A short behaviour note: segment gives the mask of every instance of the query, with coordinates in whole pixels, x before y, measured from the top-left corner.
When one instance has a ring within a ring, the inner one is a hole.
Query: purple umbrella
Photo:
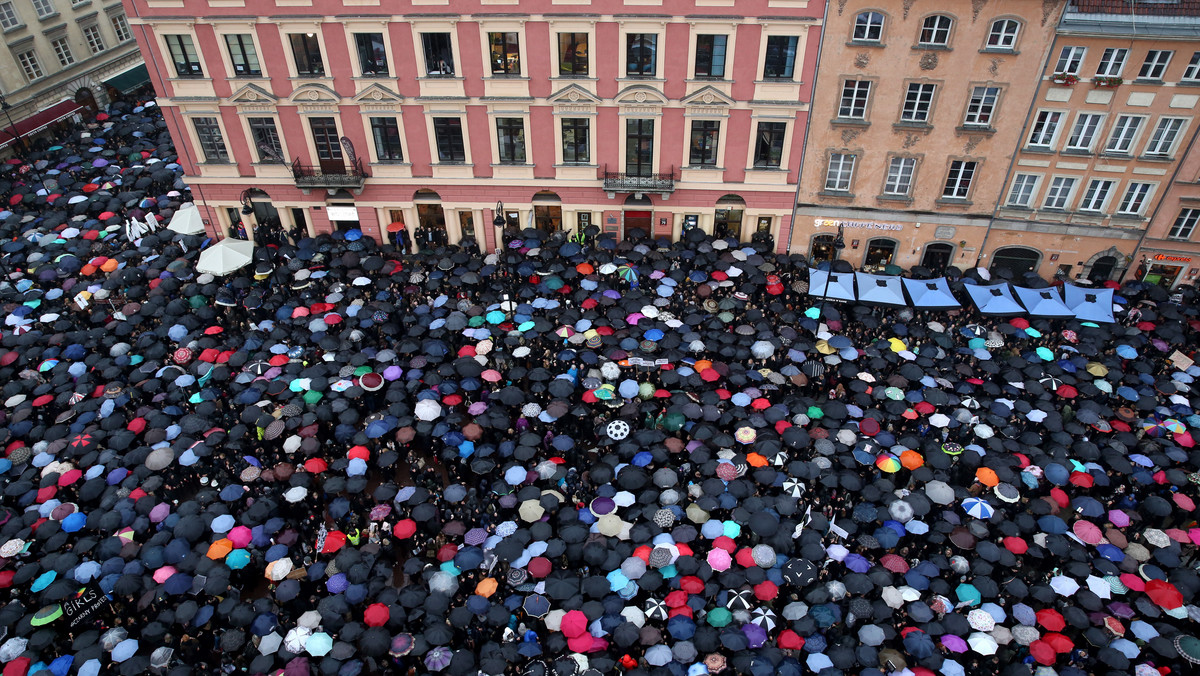
[[[845,558],[844,562],[847,568],[856,573],[866,573],[872,566],[869,560],[857,553],[852,553]]]
[[[760,647],[766,643],[767,635],[765,630],[757,624],[747,623],[741,627],[742,631],[746,636],[751,649]]]
[[[343,592],[349,587],[349,583],[344,573],[337,573],[326,580],[326,587],[328,591],[335,594]]]
[[[969,647],[965,640],[956,635],[946,634],[940,637],[940,641],[946,649],[956,653],[966,653]]]
[[[98,158],[92,161],[92,166],[98,168],[106,167],[109,163],[107,159],[102,158]]]

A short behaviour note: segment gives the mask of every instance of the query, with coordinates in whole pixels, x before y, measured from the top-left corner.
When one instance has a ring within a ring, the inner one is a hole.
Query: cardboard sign
[[[1188,369],[1195,363],[1194,360],[1185,355],[1176,349],[1168,358],[1176,368],[1182,371]]]

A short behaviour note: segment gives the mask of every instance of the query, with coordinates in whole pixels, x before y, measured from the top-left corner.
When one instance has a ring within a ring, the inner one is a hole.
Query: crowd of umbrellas
[[[96,674],[562,674],[943,675],[1189,674],[1200,665],[1197,488],[1196,300],[1132,282],[1114,291],[1115,322],[982,315],[976,306],[937,311],[818,301],[809,295],[806,260],[692,232],[681,242],[574,241],[529,229],[488,255],[453,247],[407,255],[352,230],[256,249],[248,265],[221,277],[195,270],[207,239],[162,228],[189,197],[156,107],[118,103],[66,139],[6,166],[0,356],[3,500],[0,518],[0,659],[3,676]],[[946,287],[961,298],[981,274],[968,270]]]

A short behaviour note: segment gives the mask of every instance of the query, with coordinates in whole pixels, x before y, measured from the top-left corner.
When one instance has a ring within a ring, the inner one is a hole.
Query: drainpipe
[[[827,29],[829,9],[829,2],[826,0],[822,17],[821,32],[818,44],[817,58],[814,66],[812,86],[810,91],[808,115],[806,119],[801,147],[801,160],[798,169],[796,188],[793,200],[788,231],[786,254],[791,254],[792,242],[795,226],[796,217],[804,170],[804,154],[807,146],[813,111],[813,104],[815,97],[819,75],[823,44]]]

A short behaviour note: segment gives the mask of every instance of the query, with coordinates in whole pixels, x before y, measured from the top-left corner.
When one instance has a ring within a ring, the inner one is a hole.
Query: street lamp
[[[845,249],[844,232],[844,226],[839,221],[838,226],[837,234],[833,243],[833,256],[831,259],[824,286],[821,302],[819,307],[818,326],[824,315],[824,309],[827,298],[827,294],[831,278],[834,271],[834,264],[839,258],[841,250]]]
[[[498,201],[494,209],[494,217],[492,223],[495,228],[503,228],[506,224],[506,220],[503,214],[504,206],[502,201]],[[503,247],[506,243],[503,238],[503,229],[497,238]],[[499,250],[502,247],[498,247]]]

